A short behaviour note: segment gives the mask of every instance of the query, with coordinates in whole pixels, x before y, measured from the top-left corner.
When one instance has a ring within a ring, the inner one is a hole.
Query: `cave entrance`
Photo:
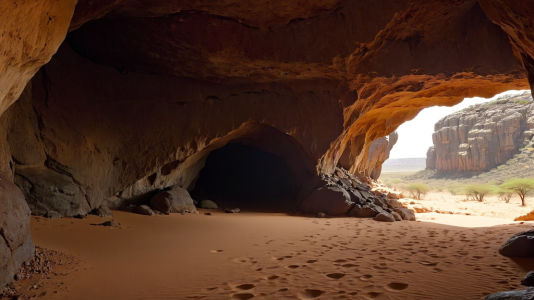
[[[219,208],[231,208],[238,207],[245,210],[275,212],[286,212],[294,208],[298,190],[291,169],[284,158],[264,151],[256,147],[237,143],[231,143],[211,152],[206,159],[205,166],[200,172],[194,188],[191,192],[192,197],[198,201],[208,199],[216,202]]]

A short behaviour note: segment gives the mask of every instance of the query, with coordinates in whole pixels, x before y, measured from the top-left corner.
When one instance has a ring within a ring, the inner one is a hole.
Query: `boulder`
[[[521,281],[521,285],[525,286],[529,286],[530,287],[534,286],[534,271],[529,271]]]
[[[348,213],[354,205],[348,192],[338,187],[332,186],[325,186],[318,189],[313,192],[304,200],[300,206],[300,209],[304,212],[314,214],[321,212],[325,213],[326,215],[335,216],[343,215]]]
[[[218,207],[216,203],[210,200],[204,200],[200,202],[200,207],[204,209],[217,209]]]
[[[56,219],[61,218],[61,216],[58,212],[54,211],[48,211],[45,216],[50,219]]]
[[[348,190],[348,192],[350,196],[351,201],[357,204],[363,205],[365,203],[365,199],[362,196],[359,191],[353,188],[353,189]]]
[[[397,221],[402,221],[403,219],[397,212],[393,211],[389,213],[394,217],[394,219]]]
[[[355,206],[349,215],[354,217],[365,218],[370,218],[374,217],[378,214],[379,214],[377,207],[369,205],[365,205],[363,206]]]
[[[376,221],[389,222],[395,222],[395,218],[390,213],[386,212],[382,212],[380,213],[374,217],[375,222]]]
[[[78,185],[74,182],[72,178],[64,174],[61,174],[45,166],[39,167],[16,170],[15,183],[21,190],[24,195],[33,215],[44,215],[49,211],[55,211],[65,217],[73,217],[79,215],[84,215],[91,211],[91,209],[84,194]]]
[[[100,217],[112,217],[113,215],[113,214],[109,208],[109,207],[105,205],[101,205],[101,206],[97,208],[94,210],[94,214]]]
[[[147,205],[138,205],[140,206],[135,206],[133,210],[133,213],[144,215],[146,215],[150,216],[154,214],[154,213],[151,208]]]
[[[402,208],[402,206],[400,202],[398,200],[394,199],[386,199],[385,201],[387,205],[393,208]]]
[[[194,205],[193,200],[190,196],[188,191],[177,186],[175,186],[170,189],[162,191],[152,197],[150,201],[150,205],[153,209],[158,211],[162,213],[180,213],[184,211],[195,212],[196,210]]]
[[[530,288],[526,290],[510,291],[499,292],[488,296],[483,299],[486,300],[534,300],[534,288]]]
[[[499,252],[501,255],[509,257],[534,257],[534,230],[530,230],[525,232],[519,233],[513,236],[509,239],[500,247]]]
[[[0,290],[12,281],[15,273],[17,272],[24,262],[30,261],[33,257],[35,251],[35,247],[31,239],[30,232],[30,210],[27,203],[18,187],[14,184],[4,175],[0,173],[0,270]]]
[[[341,184],[342,184],[345,189],[353,188],[352,187],[352,183],[349,179],[345,178],[340,178],[339,180]]]
[[[394,208],[393,211],[400,215],[401,218],[405,220],[411,221],[415,221],[416,220],[415,216],[415,212],[413,210],[406,208]]]

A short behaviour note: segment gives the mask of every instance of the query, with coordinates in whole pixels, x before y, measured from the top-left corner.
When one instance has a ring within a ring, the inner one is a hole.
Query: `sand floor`
[[[512,234],[532,228],[532,223],[501,225],[512,222],[502,219],[461,215],[421,214],[432,221],[381,223],[369,219],[341,218],[322,219],[274,214],[247,213],[227,214],[213,212],[212,216],[197,214],[161,216],[144,216],[115,211],[115,220],[122,224],[122,229],[89,225],[107,220],[94,216],[81,220],[68,218],[53,220],[33,216],[31,225],[33,239],[38,246],[76,256],[80,262],[65,276],[52,274],[50,280],[39,284],[39,290],[48,292],[41,299],[252,299],[375,299],[478,299],[490,293],[517,288],[522,277],[534,267],[534,260],[514,260],[498,255],[497,249]]]
[[[527,214],[534,209],[534,199],[531,197],[526,197],[526,206],[521,206],[521,202],[518,196],[514,194],[509,203],[499,200],[497,196],[489,196],[485,197],[483,202],[467,200],[465,195],[452,195],[447,192],[431,192],[418,202],[424,206],[442,211],[451,211],[457,213],[470,213],[471,215],[501,218],[512,220],[519,216]]]

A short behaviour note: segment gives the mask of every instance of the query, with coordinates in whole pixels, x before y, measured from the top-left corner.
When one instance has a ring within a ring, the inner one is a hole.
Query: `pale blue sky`
[[[506,94],[517,94],[525,92],[523,91],[508,91],[489,99],[476,97],[474,98],[467,98],[456,106],[450,107],[437,106],[425,109],[419,113],[416,118],[401,125],[397,130],[399,134],[399,139],[397,143],[393,148],[390,154],[390,158],[411,158],[426,157],[426,153],[428,149],[432,144],[432,134],[434,131],[434,124],[439,120],[447,115],[465,108],[471,105],[487,102]]]

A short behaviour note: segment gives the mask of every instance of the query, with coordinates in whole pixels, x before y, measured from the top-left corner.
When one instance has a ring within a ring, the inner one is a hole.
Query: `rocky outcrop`
[[[501,255],[509,257],[534,257],[534,230],[527,231],[516,234],[509,239],[500,247],[499,252]]]
[[[29,217],[30,219],[30,211],[24,197],[18,188],[4,175],[0,175],[0,195],[1,199],[0,212],[0,288],[12,282],[14,276],[23,263],[32,259],[35,249],[30,234]]]
[[[435,132],[432,137],[434,146],[430,147],[427,153],[427,169],[433,169],[443,172],[484,171],[502,164],[519,152],[531,140],[534,133],[530,129],[534,127],[534,106],[529,92],[519,96],[508,96],[488,103],[476,105],[445,117],[435,124]]]

